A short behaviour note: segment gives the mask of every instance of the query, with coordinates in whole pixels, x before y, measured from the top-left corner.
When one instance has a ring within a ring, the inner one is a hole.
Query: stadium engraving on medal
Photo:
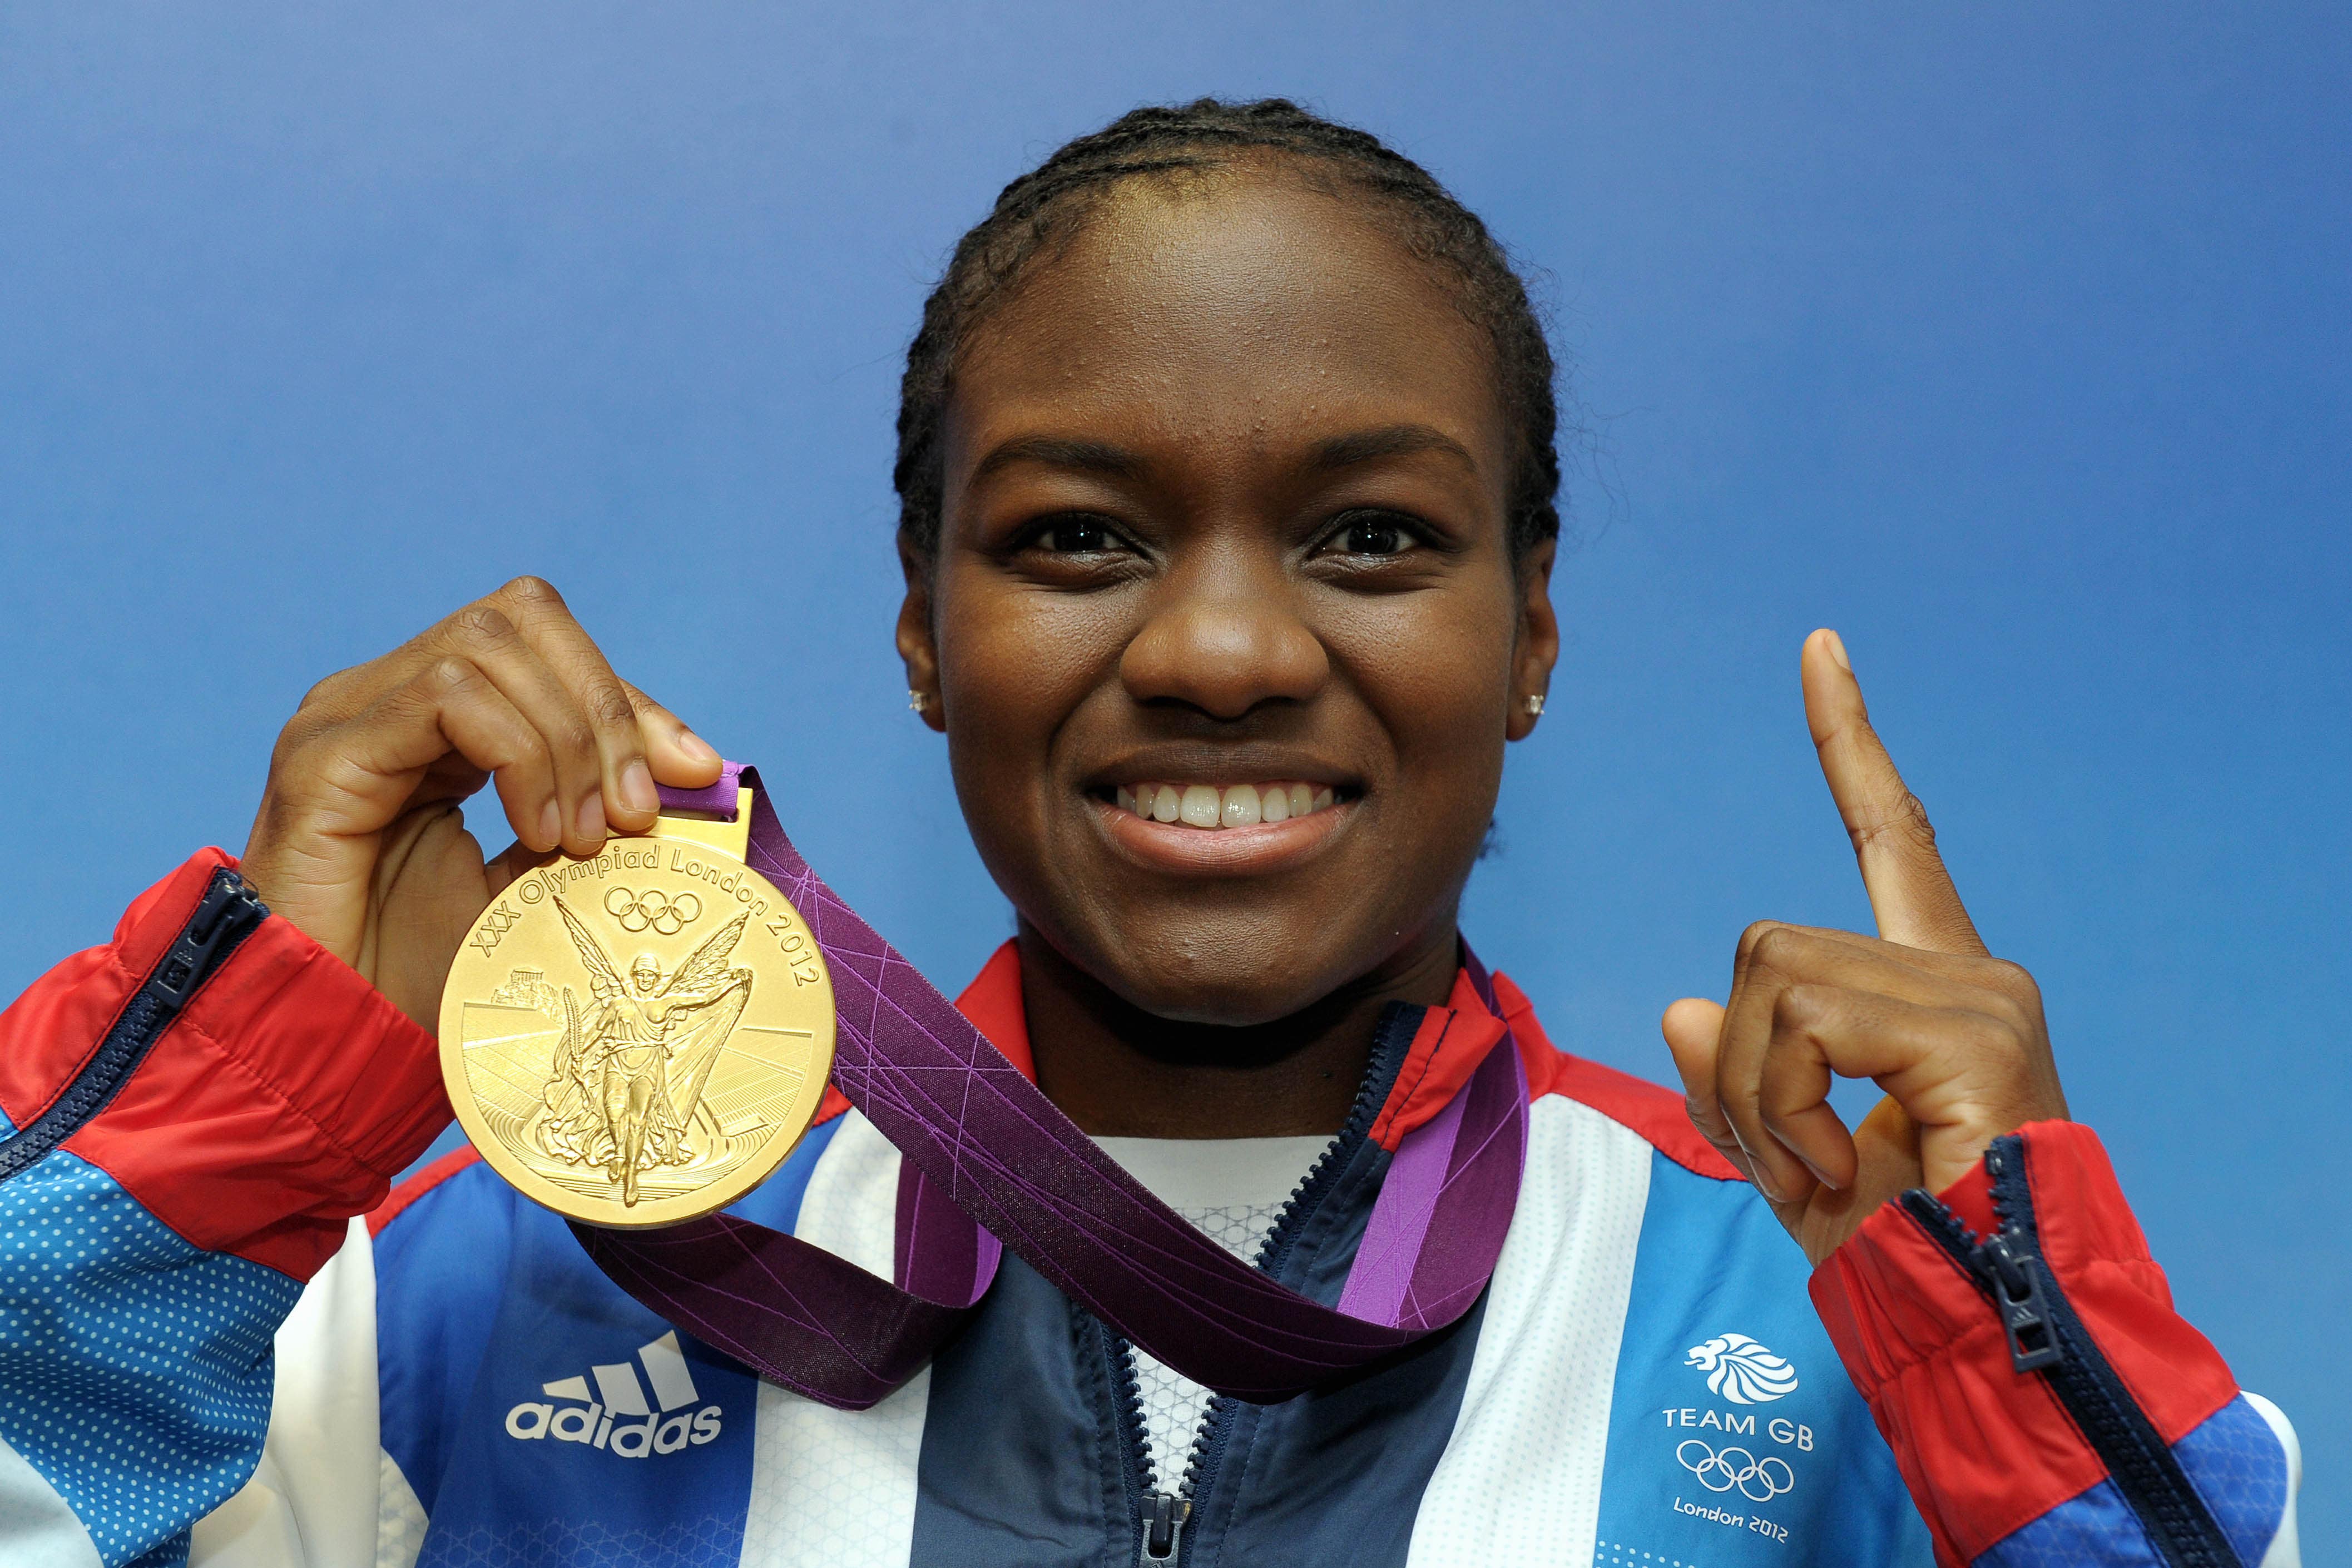
[[[533,1201],[585,1223],[617,1228],[650,1228],[701,1217],[737,1200],[781,1166],[815,1114],[833,1061],[835,1010],[832,985],[813,935],[784,894],[742,862],[737,824],[663,817],[648,836],[614,840],[592,858],[556,857],[517,878],[474,923],[453,966],[441,1004],[440,1034],[444,1078],[460,1123],[487,1162]]]

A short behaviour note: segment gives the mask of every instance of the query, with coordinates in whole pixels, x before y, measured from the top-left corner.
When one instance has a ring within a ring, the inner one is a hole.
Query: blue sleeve
[[[343,1243],[350,1218],[380,1202],[389,1178],[446,1118],[430,1040],[359,976],[259,903],[226,856],[204,851],[134,904],[109,944],[68,957],[0,1015],[0,1562],[164,1564],[185,1561],[191,1527],[243,1487],[259,1463],[273,1401],[275,1336],[310,1278]]]
[[[301,1291],[297,1281],[257,1263],[198,1249],[155,1218],[106,1174],[65,1150],[53,1150],[0,1184],[0,1439],[71,1511],[106,1566],[184,1563],[189,1526],[236,1491],[257,1464],[272,1400],[274,1333]],[[43,1528],[11,1513],[0,1522],[0,1557],[12,1558],[31,1542],[8,1540],[18,1528]]]

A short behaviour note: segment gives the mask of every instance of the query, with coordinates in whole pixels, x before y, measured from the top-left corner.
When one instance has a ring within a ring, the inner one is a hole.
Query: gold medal
[[[477,921],[461,947],[445,988],[439,1027],[444,1079],[460,1124],[488,1163],[526,1197],[567,1217],[604,1228],[639,1228],[678,1223],[723,1208],[760,1184],[785,1160],[816,1113],[833,1061],[835,1018],[832,981],[814,936],[784,894],[745,863],[751,791],[741,789],[735,822],[666,811],[647,835],[614,838],[589,860],[559,856],[517,878]]]

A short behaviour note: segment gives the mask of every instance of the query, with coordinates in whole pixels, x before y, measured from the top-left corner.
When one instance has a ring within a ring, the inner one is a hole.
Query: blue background
[[[1723,988],[1737,931],[1759,915],[1867,927],[1867,907],[1805,740],[1794,657],[1810,627],[1836,624],[1989,940],[2041,977],[2074,1108],[2105,1135],[2185,1309],[2304,1432],[2305,1539],[2320,1563],[2352,1529],[2352,1286],[2347,766],[2352,756],[2346,488],[2352,337],[2352,25],[2342,7],[1921,7],[1249,5],[519,5],[0,7],[0,782],[19,816],[0,932],[0,988],[17,988],[199,842],[241,843],[274,733],[306,687],[524,570],[555,580],[621,665],[732,754],[763,762],[798,840],[843,892],[950,988],[1011,925],[967,843],[937,740],[903,709],[887,473],[899,357],[943,254],[1008,177],[1139,99],[1284,91],[1377,131],[1434,168],[1538,270],[1593,437],[1570,486],[1581,542],[1556,579],[1570,638],[1546,722],[1512,759],[1496,857],[1473,883],[1468,927],[1575,1050],[1657,1077],[1671,1073],[1654,1020],[1673,996]]]

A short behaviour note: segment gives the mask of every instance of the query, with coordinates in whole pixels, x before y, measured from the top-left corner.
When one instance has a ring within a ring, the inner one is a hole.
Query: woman
[[[1728,1003],[1678,1001],[1664,1020],[1685,1100],[1553,1051],[1525,997],[1467,956],[1454,915],[1496,800],[1506,744],[1535,729],[1556,655],[1553,365],[1519,281],[1479,223],[1409,161],[1285,103],[1202,103],[1129,115],[1019,179],[959,247],[908,353],[897,473],[907,594],[897,633],[916,713],[946,737],[964,815],[1020,925],[959,1005],[1064,1113],[1182,1215],[1305,1297],[1339,1302],[1400,1154],[1493,1062],[1522,1078],[1524,1171],[1490,1206],[1508,1231],[1490,1271],[1395,1354],[1276,1403],[1213,1397],[1011,1255],[969,1323],[895,1394],[852,1413],[761,1383],[623,1294],[559,1223],[461,1153],[385,1197],[385,1185],[447,1122],[429,1028],[460,935],[522,862],[649,826],[661,786],[711,784],[719,756],[614,672],[551,588],[519,581],[311,692],[284,733],[242,862],[208,851],[131,907],[112,945],[67,961],[8,1013],[0,1066],[10,1364],[0,1412],[17,1538],[64,1561],[332,1563],[1332,1562],[2293,1562],[2293,1435],[2175,1315],[2094,1137],[2068,1123],[2032,982],[1983,950],[1830,632],[1804,646],[1805,706],[1879,923],[1877,938],[1759,922],[1738,943]],[[742,1213],[889,1275],[899,1155],[839,1102]],[[493,783],[520,843],[487,866],[455,806]],[[1825,1100],[1834,1073],[1874,1077],[1888,1096],[1851,1136]]]

